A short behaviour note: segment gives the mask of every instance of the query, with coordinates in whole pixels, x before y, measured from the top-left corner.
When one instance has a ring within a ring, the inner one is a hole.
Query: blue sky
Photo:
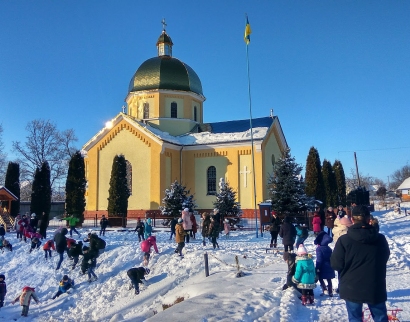
[[[204,120],[209,122],[249,118],[249,107],[245,44],[243,40],[246,12],[252,29],[249,51],[253,118],[267,116],[271,108],[279,118],[292,154],[304,167],[310,146],[318,148],[321,159],[341,160],[347,176],[354,167],[353,151],[357,152],[359,171],[387,181],[387,176],[408,163],[410,158],[410,41],[410,1],[169,1],[18,1],[0,1],[0,122],[4,128],[3,138],[8,156],[12,158],[11,141],[26,141],[25,126],[29,121],[40,118],[54,122],[60,130],[73,128],[79,139],[77,146],[81,147],[121,110],[131,77],[143,61],[156,55],[156,41],[162,30],[161,19],[166,18],[168,33],[174,42],[173,55],[191,66],[201,79],[206,100],[204,104]]]

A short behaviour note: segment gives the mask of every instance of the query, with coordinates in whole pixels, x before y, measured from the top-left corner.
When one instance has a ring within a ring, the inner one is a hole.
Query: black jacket
[[[67,248],[67,240],[65,235],[69,232],[68,231],[66,228],[63,228],[60,232],[55,235],[54,240],[56,244],[56,251],[59,253],[63,253]]]
[[[278,231],[280,230],[281,222],[280,218],[276,216],[277,217],[272,216],[271,220],[270,231]]]
[[[84,271],[90,267],[92,268],[96,267],[96,253],[90,250],[88,252],[83,254],[83,259],[81,265],[82,270]]]
[[[284,223],[283,223],[280,228],[279,235],[282,239],[283,241],[283,245],[287,245],[289,246],[294,244],[297,232],[296,233],[296,229],[293,224],[289,222],[289,218],[288,220],[286,216]]]
[[[4,227],[0,227],[0,236],[5,236],[5,234],[6,232]]]
[[[170,227],[172,232],[175,232],[175,228],[177,223],[177,219],[175,218],[173,218],[170,223]]]
[[[77,257],[84,254],[82,252],[82,246],[83,248],[82,242],[80,242],[78,243],[72,244],[69,250],[68,255],[71,257]]]
[[[140,267],[136,268],[132,268],[127,271],[127,274],[131,280],[137,282],[137,283],[141,283],[141,280],[145,279],[145,270],[143,267]]]
[[[334,248],[331,258],[331,267],[339,272],[339,292],[341,298],[351,302],[377,304],[387,300],[386,283],[386,264],[390,255],[389,247],[384,235],[380,234],[370,225],[357,223],[349,227],[347,234],[340,236]]]
[[[102,229],[104,229],[108,226],[109,222],[107,218],[102,218],[100,221],[100,225]]]

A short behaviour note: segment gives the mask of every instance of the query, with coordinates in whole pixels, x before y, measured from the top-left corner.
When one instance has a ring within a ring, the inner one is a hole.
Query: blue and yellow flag
[[[244,40],[247,45],[249,44],[250,40],[250,34],[252,33],[250,25],[248,20],[248,16],[246,19],[246,23],[244,36]]]

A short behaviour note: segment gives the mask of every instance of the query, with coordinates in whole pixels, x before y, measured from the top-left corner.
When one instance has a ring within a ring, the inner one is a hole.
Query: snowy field
[[[45,261],[42,249],[29,254],[29,243],[18,242],[12,233],[5,236],[13,245],[14,251],[0,253],[1,262],[0,273],[5,274],[8,291],[4,307],[0,311],[0,321],[130,321],[187,321],[191,322],[224,321],[339,321],[347,321],[347,314],[343,300],[336,297],[321,297],[319,286],[315,290],[315,305],[303,307],[294,290],[282,291],[287,268],[280,254],[266,253],[265,249],[270,241],[269,232],[256,239],[255,232],[232,232],[232,237],[227,241],[223,236],[219,240],[220,249],[214,251],[209,243],[204,248],[200,238],[190,242],[184,250],[186,256],[181,260],[174,252],[175,242],[169,240],[169,231],[156,233],[160,253],[153,255],[149,264],[151,272],[147,277],[149,284],[137,295],[128,290],[129,282],[126,272],[129,268],[142,265],[142,254],[135,233],[110,231],[106,233],[107,249],[98,259],[96,271],[99,280],[89,284],[86,276],[79,275],[79,267],[72,271],[68,267],[71,261],[64,259],[62,270],[55,272],[57,257],[54,251],[52,261]],[[381,231],[386,235],[391,252],[387,270],[388,308],[401,308],[399,315],[400,321],[410,321],[410,217],[389,210],[372,213],[379,219]],[[18,303],[11,305],[11,301],[19,294],[24,286],[35,287],[41,303],[37,305],[33,300],[27,317],[20,317],[21,309]],[[57,291],[59,281],[65,273],[76,280],[76,288],[69,294],[65,294],[54,300],[50,299]],[[314,237],[309,237],[305,244],[309,252],[315,254]],[[204,259],[205,251],[209,256],[210,277],[205,277]],[[245,276],[236,278],[235,255]],[[402,207],[410,208],[410,204],[402,203]],[[81,230],[83,237],[89,230]],[[164,310],[164,304],[172,306]],[[335,286],[338,279],[333,279]]]

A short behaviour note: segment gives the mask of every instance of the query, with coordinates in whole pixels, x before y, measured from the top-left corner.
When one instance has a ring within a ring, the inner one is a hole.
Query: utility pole
[[[359,174],[358,170],[358,166],[357,161],[356,152],[354,152],[354,156],[356,169],[356,172],[358,183],[359,188],[361,185]]]

